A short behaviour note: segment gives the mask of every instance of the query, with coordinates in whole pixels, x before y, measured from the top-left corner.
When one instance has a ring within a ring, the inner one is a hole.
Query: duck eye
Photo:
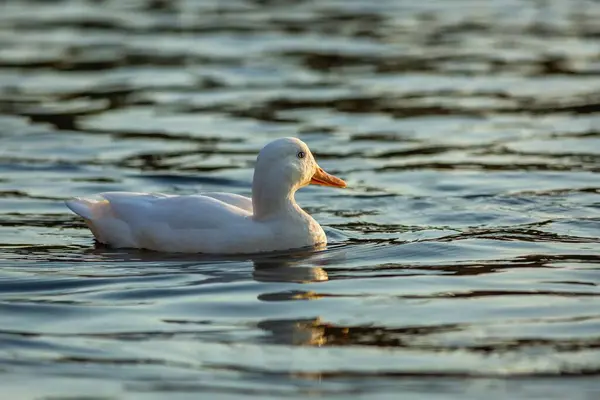
[[[305,153],[302,151],[301,151],[297,153],[297,157],[301,159],[305,157]]]

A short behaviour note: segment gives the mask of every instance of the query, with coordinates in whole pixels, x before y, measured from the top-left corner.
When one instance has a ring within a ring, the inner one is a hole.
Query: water
[[[591,399],[600,397],[600,67],[600,4],[596,1],[377,1],[89,1],[3,1],[0,6],[0,377],[3,395],[16,399],[97,398],[290,398],[471,399],[522,398]],[[280,136],[298,136],[310,145],[323,167],[348,181],[348,190],[308,187],[296,198],[326,229],[331,243],[325,251],[228,258],[118,250],[96,247],[81,221],[65,209],[62,199],[113,190],[189,193],[218,190],[249,195],[254,157],[263,144]]]

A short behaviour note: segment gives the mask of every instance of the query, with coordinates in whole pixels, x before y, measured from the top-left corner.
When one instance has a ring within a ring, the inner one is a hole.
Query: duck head
[[[306,144],[297,138],[281,138],[267,144],[259,153],[255,168],[253,182],[253,205],[255,214],[264,212],[266,207],[276,208],[279,201],[293,200],[293,195],[297,189],[312,184],[342,188],[346,187],[345,181],[326,172],[318,165],[312,153]]]

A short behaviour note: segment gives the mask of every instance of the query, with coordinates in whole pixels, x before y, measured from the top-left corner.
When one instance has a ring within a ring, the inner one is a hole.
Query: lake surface
[[[596,1],[339,1],[89,1],[4,1],[0,3],[0,381],[3,397],[14,399],[314,398],[341,399],[495,399],[499,398],[600,399],[600,3]],[[106,191],[186,193],[226,191],[249,195],[255,155],[265,143],[282,136],[297,136],[310,145],[322,167],[348,181],[348,190],[308,187],[297,193],[297,201],[325,227],[330,243],[325,250],[230,258],[105,249],[95,245],[83,222],[64,207],[63,199]]]

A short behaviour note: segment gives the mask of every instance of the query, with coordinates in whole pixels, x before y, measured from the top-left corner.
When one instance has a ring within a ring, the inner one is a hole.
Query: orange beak
[[[311,179],[310,184],[342,188],[346,188],[346,182],[339,178],[329,174],[319,167]]]

